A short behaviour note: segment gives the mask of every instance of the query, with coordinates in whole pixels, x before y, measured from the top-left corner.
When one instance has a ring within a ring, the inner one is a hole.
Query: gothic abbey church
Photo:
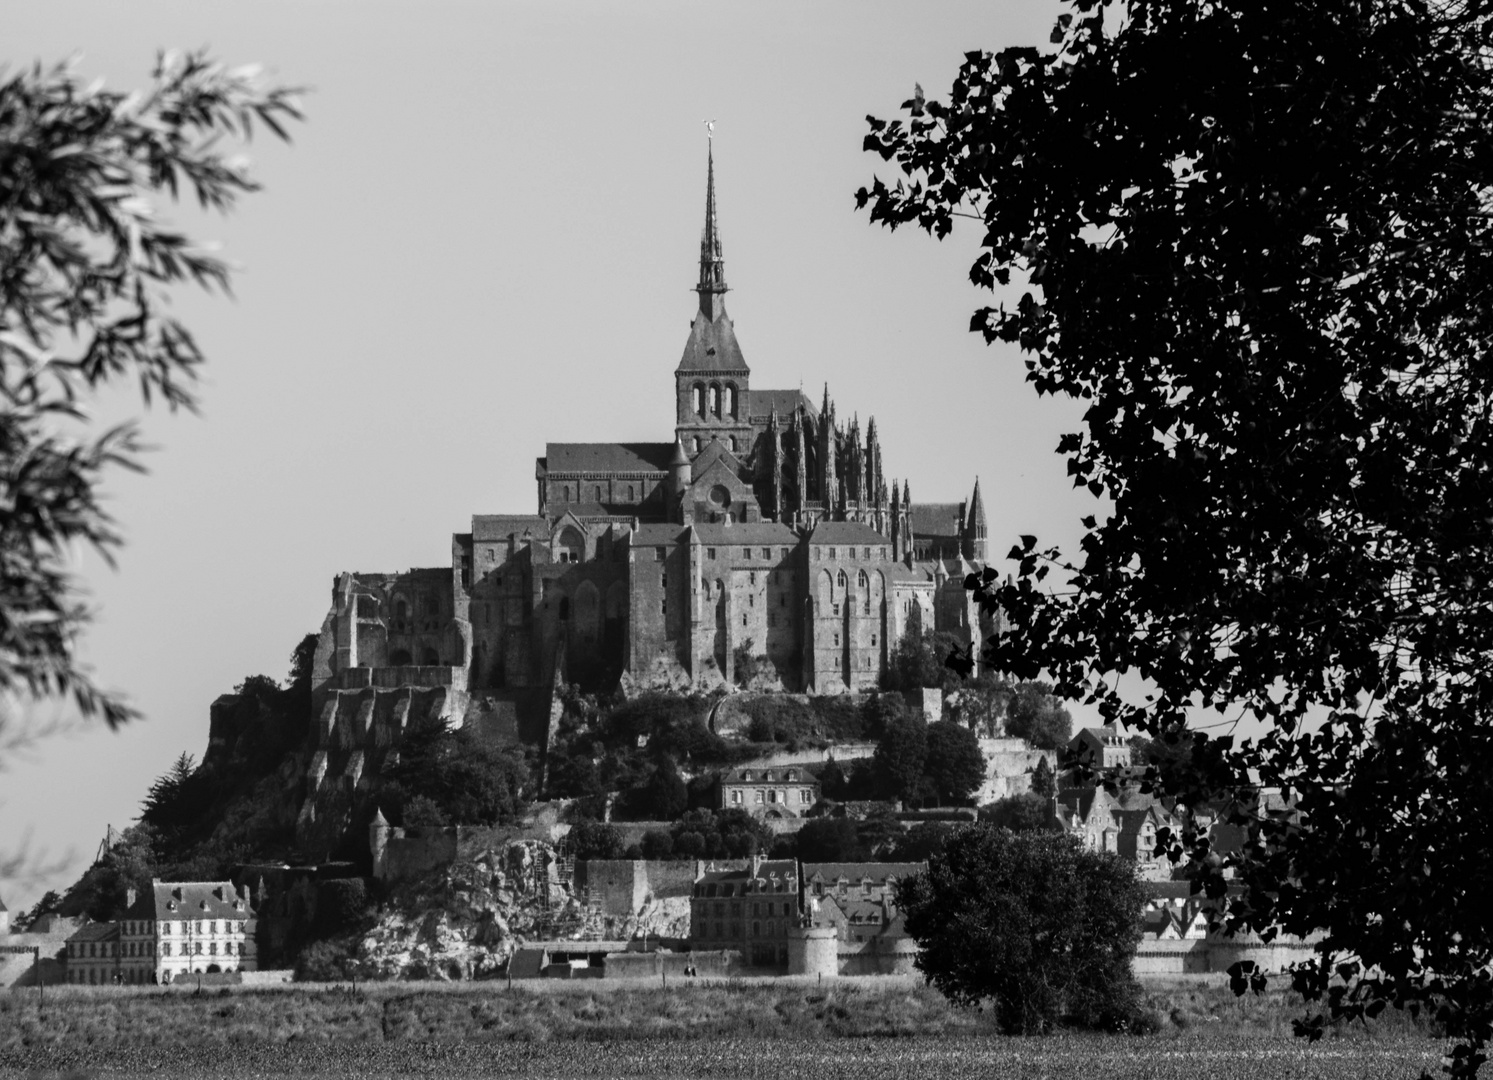
[[[968,503],[913,504],[908,485],[886,477],[875,422],[841,424],[827,390],[818,406],[799,390],[757,389],[724,304],[727,287],[717,226],[712,155],[709,162],[696,313],[673,379],[675,425],[672,440],[654,443],[549,443],[536,464],[537,510],[530,514],[474,515],[471,531],[453,536],[450,568],[338,575],[316,656],[315,688],[343,699],[339,712],[371,691],[442,691],[441,711],[456,715],[562,681],[601,691],[617,685],[705,689],[731,684],[822,694],[876,688],[898,638],[913,627],[941,629],[978,644],[984,632],[961,582],[986,556],[986,519],[977,480]]]

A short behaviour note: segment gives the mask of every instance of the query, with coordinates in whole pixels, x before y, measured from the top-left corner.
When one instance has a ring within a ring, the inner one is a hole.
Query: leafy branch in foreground
[[[1240,851],[1217,853],[1199,829],[1171,839],[1205,889],[1220,896],[1232,871],[1243,891],[1229,903],[1229,924],[1263,933],[1321,934],[1315,961],[1295,970],[1293,986],[1340,1018],[1370,1017],[1388,1005],[1435,1012],[1458,1043],[1446,1064],[1454,1076],[1475,1075],[1493,1031],[1493,931],[1483,901],[1493,877],[1493,514],[1493,96],[1488,5],[1402,0],[1138,0],[1123,5],[1074,0],[1053,33],[1054,48],[969,52],[946,102],[915,97],[897,120],[871,119],[866,144],[902,173],[857,193],[873,221],[947,235],[957,215],[974,214],[985,229],[971,281],[1020,292],[1019,301],[976,311],[972,330],[1021,348],[1033,388],[1085,401],[1084,423],[1058,445],[1076,485],[1108,500],[1111,512],[1089,517],[1077,560],[1023,536],[1009,584],[992,570],[966,582],[1008,622],[986,657],[998,672],[1051,680],[1058,696],[1095,703],[1105,717],[1184,749],[1150,765],[1147,786],[1197,809],[1221,807],[1246,838]],[[1241,740],[1189,727],[1198,709],[1259,720],[1264,734]],[[1145,681],[1144,702],[1118,692],[1122,673]]]
[[[200,53],[160,54],[148,90],[126,94],[80,84],[70,65],[31,69],[0,80],[0,693],[33,697],[70,696],[81,712],[116,726],[134,715],[120,697],[99,688],[77,662],[73,645],[89,618],[66,565],[69,549],[87,543],[108,560],[122,540],[99,502],[99,485],[109,468],[140,469],[141,446],[135,426],[127,424],[87,437],[86,397],[104,385],[133,376],[147,405],[158,397],[173,409],[195,405],[191,385],[204,358],[188,327],[165,312],[169,287],[190,282],[207,289],[229,290],[229,263],[157,220],[150,196],[191,194],[202,208],[230,212],[241,195],[258,190],[243,161],[225,156],[222,138],[248,139],[259,126],[286,140],[286,122],[302,118],[293,89],[265,86],[255,68],[227,70]]]

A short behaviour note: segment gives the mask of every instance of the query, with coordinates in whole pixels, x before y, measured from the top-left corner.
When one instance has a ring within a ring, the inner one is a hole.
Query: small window
[[[755,790],[755,803],[760,804],[765,804],[765,793],[762,789]]]
[[[565,503],[571,503],[571,493],[569,485],[565,485],[563,489],[563,498]]]
[[[755,571],[749,572],[749,584],[754,587],[757,583],[757,579]]]
[[[834,635],[834,646],[839,647],[841,643],[840,640],[840,635],[837,631]]]
[[[713,560],[717,558],[717,553],[715,547],[707,548],[707,558]]]
[[[746,613],[742,613],[742,624],[744,627],[748,625],[748,617]]]
[[[836,552],[836,548],[831,547],[828,550],[827,558],[830,560],[836,560],[837,556]]]
[[[765,560],[771,559],[771,548],[763,548],[762,550],[761,557]]]
[[[781,558],[786,559],[789,557],[790,551],[788,548],[781,548]]]
[[[603,501],[602,487],[598,485],[595,488],[595,501],[599,503]]]
[[[750,559],[751,557],[751,550],[748,546],[748,548],[743,548],[742,554],[743,558]]]
[[[666,547],[662,546],[657,546],[655,549],[655,561],[664,561],[666,558]]]
[[[660,602],[660,613],[666,616],[667,612],[667,603],[666,599]]]

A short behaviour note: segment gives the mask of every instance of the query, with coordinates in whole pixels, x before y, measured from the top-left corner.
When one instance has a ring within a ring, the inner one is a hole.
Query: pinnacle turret
[[[728,289],[725,282],[722,249],[718,230],[713,168],[713,142],[708,150],[707,190],[705,222],[701,237],[699,275],[697,289],[700,299],[700,309],[710,318],[715,318],[717,308],[721,303],[721,298]]]

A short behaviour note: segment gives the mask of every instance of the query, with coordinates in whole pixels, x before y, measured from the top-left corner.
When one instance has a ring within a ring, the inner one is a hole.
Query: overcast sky
[[[343,0],[147,3],[6,0],[0,58],[9,68],[81,54],[80,71],[120,89],[144,84],[157,49],[207,46],[226,63],[263,63],[279,81],[312,87],[293,147],[258,140],[248,149],[264,188],[227,220],[168,206],[160,211],[202,239],[218,240],[241,269],[232,299],[181,293],[176,304],[209,354],[200,416],[146,414],[150,474],[113,478],[108,501],[129,542],[113,572],[85,554],[79,569],[100,612],[84,648],[102,683],[127,691],[146,719],[114,734],[95,727],[47,739],[0,771],[0,854],[29,846],[69,865],[42,883],[0,882],[0,897],[15,911],[77,876],[107,830],[132,824],[147,786],[184,750],[202,758],[211,701],[253,673],[284,678],[292,646],[324,620],[335,573],[449,565],[449,539],[479,513],[534,511],[534,461],[548,441],[663,441],[673,433],[673,372],[687,337],[703,213],[707,118],[714,118],[718,202],[731,314],[756,387],[804,387],[816,401],[827,381],[841,418],[876,416],[888,476],[909,479],[914,501],[958,501],[981,478],[994,555],[1026,532],[1071,545],[1093,500],[1072,490],[1054,446],[1078,421],[1074,403],[1039,399],[1024,383],[1021,357],[967,333],[971,311],[989,300],[966,280],[979,235],[969,228],[940,244],[918,231],[871,228],[852,195],[886,165],[861,150],[866,114],[891,115],[919,81],[930,96],[945,96],[966,51],[1045,42],[1056,8],[1038,0],[955,3],[533,3]]]

